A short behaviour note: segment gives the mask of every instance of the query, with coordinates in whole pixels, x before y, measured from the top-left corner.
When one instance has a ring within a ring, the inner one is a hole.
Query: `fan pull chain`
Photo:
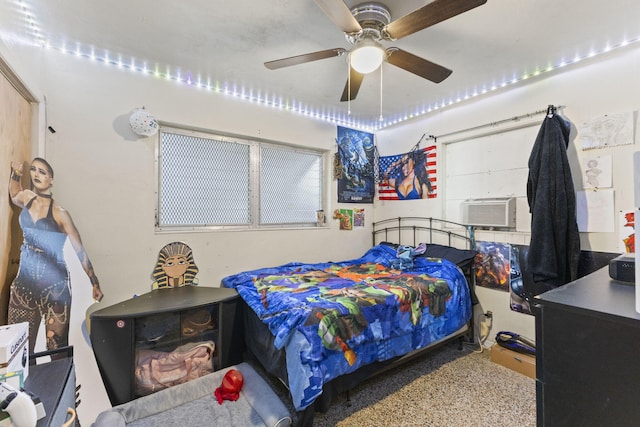
[[[384,120],[382,111],[383,105],[382,107],[383,101],[383,73],[382,68],[383,70],[382,63],[379,68],[380,68],[380,110],[379,121],[381,122]]]
[[[347,83],[348,89],[347,87],[348,103],[348,114],[350,117],[351,113],[351,54],[349,54],[349,59],[348,76]]]

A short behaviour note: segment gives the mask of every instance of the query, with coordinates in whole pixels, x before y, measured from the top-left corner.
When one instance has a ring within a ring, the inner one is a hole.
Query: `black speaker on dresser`
[[[613,279],[618,281],[627,283],[631,285],[635,285],[635,254],[623,254],[609,261],[609,276]]]

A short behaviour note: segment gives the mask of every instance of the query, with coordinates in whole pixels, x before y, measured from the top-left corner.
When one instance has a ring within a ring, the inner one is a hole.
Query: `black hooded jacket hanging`
[[[527,188],[528,201],[531,215],[531,239],[526,261],[529,278],[533,281],[526,293],[530,295],[536,295],[564,284],[576,279],[580,248],[579,236],[576,218],[576,197],[566,150],[569,142],[570,124],[557,114],[550,114],[545,117],[535,141],[528,163],[529,169]]]

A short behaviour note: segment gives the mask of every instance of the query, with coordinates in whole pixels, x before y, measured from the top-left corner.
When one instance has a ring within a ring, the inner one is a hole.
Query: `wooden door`
[[[6,324],[10,284],[17,273],[19,262],[19,248],[22,242],[22,233],[18,223],[19,210],[11,203],[8,192],[8,182],[11,171],[11,161],[30,161],[31,151],[31,128],[32,108],[36,106],[33,98],[10,72],[8,66],[0,59],[0,324]],[[28,173],[23,176],[23,187],[28,188],[29,183]]]

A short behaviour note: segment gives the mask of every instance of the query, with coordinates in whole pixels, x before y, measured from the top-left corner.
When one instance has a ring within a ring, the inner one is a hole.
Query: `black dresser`
[[[611,280],[606,267],[582,278],[536,297],[535,311],[536,321],[537,426],[555,427],[560,426],[640,426],[640,316],[635,309],[635,286]]]

